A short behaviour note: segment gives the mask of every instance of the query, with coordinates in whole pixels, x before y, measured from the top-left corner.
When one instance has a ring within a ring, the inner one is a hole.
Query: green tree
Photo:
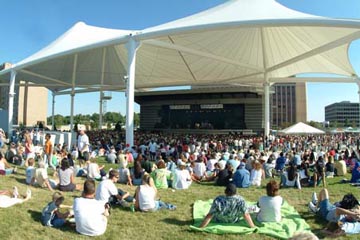
[[[332,121],[334,122],[330,122],[330,127],[337,128],[339,125],[340,124],[336,121]]]
[[[106,112],[103,119],[104,119],[104,122],[109,123],[116,123],[121,120],[121,114],[116,112]]]
[[[281,128],[283,129],[288,127],[292,125],[291,124],[290,122],[282,122],[280,125]]]
[[[323,127],[322,123],[314,121],[311,121],[307,123],[309,125],[316,128],[323,128]]]
[[[135,128],[139,128],[140,126],[140,113],[134,113],[134,126]]]
[[[349,121],[347,118],[345,120],[344,127],[349,127],[350,126]]]

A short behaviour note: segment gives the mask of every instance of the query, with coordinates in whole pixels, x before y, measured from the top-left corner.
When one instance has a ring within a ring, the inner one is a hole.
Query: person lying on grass
[[[211,220],[213,220],[218,223],[234,223],[239,222],[242,216],[243,216],[250,228],[254,228],[255,226],[249,213],[248,212],[245,200],[241,196],[236,194],[237,192],[236,186],[230,182],[225,189],[225,196],[219,196],[215,198],[209,211],[209,212],[201,223],[200,228],[204,228],[209,224]]]
[[[327,227],[323,231],[323,233],[335,237],[349,233],[350,234],[360,233],[360,222],[359,224],[360,216],[359,203],[357,199],[351,194],[346,194],[341,201],[333,204],[330,203],[328,190],[325,188],[320,191],[319,196],[319,201],[315,193],[313,194],[313,198],[311,202],[309,202],[309,207],[312,212],[317,213],[324,219],[328,221]]]
[[[13,205],[20,204],[27,201],[31,198],[31,190],[29,189],[27,189],[26,195],[21,196],[18,192],[18,190],[16,186],[13,189],[13,191],[5,190],[0,190],[0,208],[5,208],[13,206]]]

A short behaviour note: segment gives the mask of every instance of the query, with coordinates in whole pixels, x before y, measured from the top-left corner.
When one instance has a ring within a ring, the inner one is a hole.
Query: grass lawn
[[[165,210],[157,212],[151,213],[132,212],[126,209],[117,208],[113,208],[110,216],[106,234],[95,239],[240,239],[272,239],[272,238],[257,234],[245,235],[217,235],[190,231],[189,226],[193,223],[192,218],[192,205],[196,199],[204,200],[211,199],[218,195],[223,194],[224,187],[218,187],[214,186],[210,183],[199,184],[193,183],[190,189],[181,191],[171,191],[173,189],[159,190],[159,196],[163,201],[172,203],[177,206],[177,211],[169,211]],[[85,239],[86,237],[77,234],[75,230],[69,227],[59,230],[48,227],[43,227],[40,222],[41,210],[51,199],[52,193],[45,189],[31,187],[32,193],[32,198],[28,202],[5,209],[0,209],[0,239]],[[305,188],[300,191],[296,189],[281,189],[280,193],[300,214],[308,223],[317,236],[322,237],[319,231],[324,228],[325,222],[316,217],[308,211],[307,204],[310,200],[314,188]],[[339,184],[340,178],[328,179],[328,185],[331,201],[340,200],[345,193],[353,192],[356,196],[360,198],[359,189],[348,184]],[[26,189],[25,181],[24,168],[19,168],[18,173],[10,176],[0,176],[0,190],[11,189],[14,185],[18,186],[20,193],[25,193]],[[248,189],[238,189],[238,193],[244,197],[247,201],[256,201],[262,195],[266,194],[264,187],[259,188],[252,187]],[[64,193],[65,197],[65,204],[72,205],[73,198],[81,195],[80,191],[71,193]],[[133,194],[136,188],[118,184],[118,187]],[[106,164],[106,170],[111,167],[116,168],[116,165]],[[352,236],[345,239],[358,239],[358,236]],[[77,178],[78,183],[82,183],[83,179]],[[103,159],[99,159],[100,164],[105,163]],[[267,181],[263,181],[264,186]],[[319,191],[320,187],[315,190]]]

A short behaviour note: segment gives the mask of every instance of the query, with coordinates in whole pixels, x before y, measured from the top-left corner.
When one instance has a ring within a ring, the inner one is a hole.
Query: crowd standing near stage
[[[117,206],[139,211],[156,211],[161,209],[176,210],[176,206],[170,203],[165,203],[157,199],[157,189],[169,188],[180,189],[188,189],[193,184],[204,182],[212,182],[216,185],[225,187],[225,195],[216,197],[209,213],[200,226],[205,227],[211,221],[237,222],[238,216],[243,215],[248,223],[249,227],[254,227],[247,209],[245,200],[236,194],[236,188],[266,185],[267,195],[260,198],[259,202],[257,219],[277,222],[281,220],[280,211],[283,199],[279,195],[279,188],[290,187],[299,190],[305,187],[313,187],[321,185],[326,189],[326,179],[338,176],[350,177],[348,181],[355,185],[360,183],[360,166],[358,152],[359,136],[351,134],[311,135],[307,136],[270,136],[265,138],[257,136],[244,136],[234,133],[218,135],[212,134],[168,134],[157,132],[134,132],[134,145],[126,144],[124,133],[110,130],[79,131],[76,144],[71,146],[51,142],[51,135],[40,129],[34,129],[16,132],[7,139],[4,131],[0,130],[0,175],[16,174],[16,166],[26,167],[26,184],[48,189],[55,194],[52,201],[44,210],[44,225],[54,227],[63,227],[65,219],[75,223],[77,232],[90,236],[101,235],[106,231],[107,218],[110,207]],[[330,222],[341,219],[346,223],[346,218],[340,218],[344,214],[357,221],[359,213],[350,209],[357,207],[359,203],[344,207],[329,204],[328,192],[324,190],[320,195],[320,201],[313,200],[308,204],[312,212],[320,212],[324,218]],[[74,209],[63,215],[57,212],[63,200],[61,194],[54,191],[83,191],[82,196],[74,200]],[[108,163],[118,164],[119,169],[111,169],[107,172],[97,162],[97,157],[105,157]],[[135,194],[126,192],[116,187],[115,182],[137,187]],[[360,232],[360,223],[358,229],[341,227],[331,234]],[[76,185],[74,179],[81,176],[86,179],[83,185]],[[3,195],[15,196],[9,191],[4,191]],[[274,182],[274,177],[280,177],[280,183]],[[53,169],[53,176],[48,175],[48,169]],[[94,181],[101,182],[96,190]],[[230,212],[241,212],[234,217]],[[51,212],[56,215],[49,216]]]

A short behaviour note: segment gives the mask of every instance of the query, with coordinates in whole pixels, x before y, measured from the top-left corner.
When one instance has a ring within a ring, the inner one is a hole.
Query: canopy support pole
[[[134,141],[134,98],[135,78],[136,56],[136,52],[139,46],[139,42],[134,39],[130,36],[130,38],[126,46],[128,53],[128,73],[126,87],[126,97],[127,101],[126,112],[126,144],[133,145]]]
[[[77,67],[77,63],[78,55],[76,54],[75,53],[73,65],[72,82],[71,102],[71,106],[70,121],[70,125],[71,139],[74,129],[74,100],[75,92],[74,88],[75,88],[76,75]]]
[[[106,52],[106,48],[103,49],[102,62],[101,78],[101,82],[100,87],[101,85],[100,94],[100,101],[99,118],[99,127],[100,131],[102,129],[103,121],[103,92],[102,87],[104,82],[105,68]]]
[[[52,92],[52,130],[55,131],[55,124],[54,120],[55,108],[55,92]]]
[[[356,78],[358,87],[359,102],[359,114],[358,119],[359,117],[358,126],[360,129],[360,78],[358,77]]]
[[[73,91],[70,96],[71,96],[71,105],[70,120],[70,131],[73,132],[74,124],[74,98],[75,94]]]
[[[101,88],[100,91],[100,98],[99,105],[100,103],[99,110],[99,124],[98,129],[102,130],[100,129],[102,129],[103,121],[103,92]]]
[[[15,70],[11,70],[11,73],[9,87],[9,93],[8,112],[8,136],[11,136],[13,128],[13,110],[15,91],[14,92],[15,87],[15,83],[16,77],[17,72]]]
[[[267,82],[265,82],[264,85],[264,95],[263,93],[264,99],[264,137],[266,137],[269,135],[270,131],[270,84]]]
[[[267,68],[268,64],[266,48],[265,43],[265,38],[264,29],[260,27],[261,40],[263,59],[263,68],[265,69],[264,76],[264,82],[263,87],[264,85],[264,91],[263,95],[264,99],[264,140],[269,136],[270,130],[270,88],[269,77]]]

